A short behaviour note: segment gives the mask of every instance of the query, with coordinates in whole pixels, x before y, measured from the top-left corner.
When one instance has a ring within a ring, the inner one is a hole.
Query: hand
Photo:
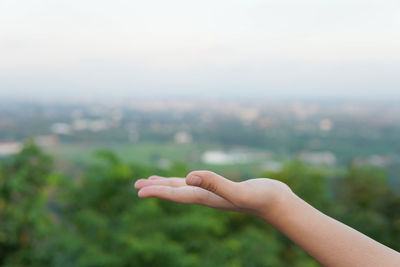
[[[240,182],[233,182],[219,175],[209,171],[195,171],[188,174],[186,178],[168,178],[157,176],[152,176],[147,179],[140,179],[135,184],[135,188],[139,190],[138,194],[140,198],[154,197],[187,204],[198,204],[225,210],[243,212],[260,217],[276,228],[301,247],[324,266],[400,266],[400,254],[355,230],[320,212],[295,195],[286,184],[275,180],[264,178],[253,179]]]
[[[278,211],[280,206],[284,203],[286,198],[292,193],[289,187],[285,184],[279,181],[266,178],[260,178],[252,179],[241,182],[233,182],[211,171],[194,171],[188,174],[186,178],[167,178],[159,176],[152,176],[147,179],[140,179],[135,184],[135,188],[139,190],[138,196],[142,198],[154,197],[164,199],[175,202],[189,204],[198,204],[210,207],[224,210],[241,212],[257,216],[268,221],[271,216],[275,216],[276,211]]]

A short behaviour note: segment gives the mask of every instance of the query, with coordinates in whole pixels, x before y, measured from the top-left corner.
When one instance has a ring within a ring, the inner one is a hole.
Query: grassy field
[[[136,163],[148,165],[154,165],[162,166],[179,162],[187,165],[191,169],[206,169],[225,174],[233,178],[242,177],[249,178],[263,171],[261,167],[263,161],[258,161],[242,164],[235,164],[219,165],[205,164],[201,161],[201,157],[204,152],[208,150],[215,150],[221,148],[196,144],[189,144],[179,145],[171,143],[131,143],[129,144],[113,144],[107,145],[85,144],[63,144],[53,147],[46,148],[46,151],[55,157],[56,162],[62,162],[69,165],[76,165],[89,164],[95,161],[94,152],[101,150],[106,150],[111,151],[120,157],[124,161],[130,163]],[[253,149],[254,153],[262,151]]]
[[[204,152],[208,150],[219,150],[223,148],[219,147],[197,144],[189,144],[179,145],[172,143],[129,143],[125,144],[113,144],[107,145],[101,144],[61,144],[57,146],[48,148],[45,150],[55,158],[58,167],[63,171],[86,165],[96,161],[94,155],[96,151],[103,150],[111,151],[120,157],[124,162],[148,165],[156,165],[162,168],[168,168],[171,164],[178,163],[182,163],[188,166],[189,170],[202,169],[211,170],[224,175],[232,179],[245,179],[254,177],[265,173],[268,171],[263,167],[268,158],[261,158],[248,163],[224,164],[220,165],[210,164],[206,164],[202,162],[201,157]],[[258,153],[267,152],[261,149],[252,149],[245,147],[240,147],[248,151]],[[339,169],[325,168],[326,172],[335,172]],[[289,160],[277,159],[284,164]]]
[[[163,144],[149,143],[139,143],[135,144],[112,144],[108,145],[92,144],[64,144],[49,148],[46,151],[58,158],[74,162],[90,162],[95,152],[101,150],[108,150],[113,152],[126,162],[134,162],[144,164],[153,164],[162,158],[168,159],[172,161],[187,161],[194,162],[200,160],[201,153],[208,149],[207,147],[189,144],[187,145]]]

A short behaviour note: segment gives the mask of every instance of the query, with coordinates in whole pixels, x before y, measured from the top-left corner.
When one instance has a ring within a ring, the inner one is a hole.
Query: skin
[[[233,182],[213,172],[207,171],[193,171],[184,178],[167,178],[159,176],[151,176],[147,179],[140,179],[135,184],[139,198],[146,198],[153,197],[186,204],[197,204],[223,210],[246,213],[260,218],[275,227],[303,249],[324,266],[400,266],[400,254],[390,248],[383,245],[350,227],[322,213],[294,194],[286,184],[276,180],[265,178],[252,179],[241,182]]]

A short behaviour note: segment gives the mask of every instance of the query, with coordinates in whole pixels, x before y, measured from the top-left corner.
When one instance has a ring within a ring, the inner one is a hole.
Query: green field
[[[67,160],[73,162],[90,162],[94,153],[100,150],[108,150],[113,152],[127,162],[132,162],[144,164],[153,164],[162,158],[174,161],[183,161],[196,162],[200,161],[201,153],[208,149],[206,146],[196,145],[183,145],[167,144],[145,143],[140,143],[132,144],[126,143],[128,144],[113,144],[109,145],[91,144],[64,144],[49,148],[46,150],[51,154],[57,157],[57,158]]]
[[[178,164],[182,163],[189,167],[190,170],[201,169],[211,170],[224,175],[232,179],[252,178],[263,173],[269,173],[262,165],[269,159],[263,158],[247,163],[225,164],[218,165],[214,164],[206,164],[202,162],[201,157],[204,152],[208,150],[219,150],[223,148],[209,145],[195,144],[187,144],[179,145],[172,143],[127,143],[123,144],[98,145],[94,144],[63,144],[53,147],[48,148],[45,150],[54,157],[58,166],[63,170],[85,165],[96,162],[95,153],[102,150],[111,151],[125,162],[146,165],[157,166],[162,169],[168,169],[174,164]],[[323,167],[324,171],[329,174],[340,172],[341,170],[337,168],[331,168]],[[264,150],[245,147],[239,147],[251,152],[258,153],[266,152]],[[285,164],[289,159],[275,159]]]

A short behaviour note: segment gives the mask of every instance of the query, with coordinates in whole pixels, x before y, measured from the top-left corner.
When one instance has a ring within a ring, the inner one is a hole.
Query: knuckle
[[[215,184],[212,183],[208,183],[204,185],[204,187],[205,189],[214,193],[216,193],[218,190],[218,186]]]

